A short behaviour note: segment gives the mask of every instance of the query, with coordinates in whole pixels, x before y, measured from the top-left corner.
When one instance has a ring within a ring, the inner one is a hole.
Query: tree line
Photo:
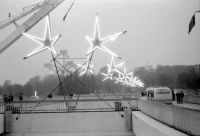
[[[60,75],[61,82],[63,82],[62,86],[59,86],[59,82],[58,77],[56,74],[47,75],[43,77],[37,76],[30,78],[28,82],[24,85],[18,84],[12,84],[10,80],[6,80],[2,86],[0,86],[0,94],[7,94],[7,95],[11,94],[15,96],[19,96],[21,92],[25,96],[34,96],[37,90],[37,95],[42,96],[40,95],[46,96],[53,91],[52,95],[61,95],[65,94],[65,95],[73,93],[74,94],[79,94],[102,93],[120,93],[124,92],[129,93],[133,93],[133,91],[142,90],[148,87],[152,87],[165,86],[171,88],[171,89],[176,88],[190,89],[194,94],[199,94],[200,86],[200,74],[194,71],[194,66],[177,65],[171,66],[166,66],[158,65],[155,69],[151,66],[143,67],[138,67],[131,71],[136,76],[146,85],[142,88],[134,88],[129,86],[123,85],[120,83],[115,83],[116,80],[109,80],[101,81],[106,77],[100,73],[107,73],[108,70],[106,66],[101,68],[101,69],[96,75],[88,73],[87,76],[83,75],[79,77],[80,73],[77,71],[72,75],[68,73],[66,76]],[[113,77],[118,77],[118,73],[114,73]],[[73,71],[70,72],[73,73]]]

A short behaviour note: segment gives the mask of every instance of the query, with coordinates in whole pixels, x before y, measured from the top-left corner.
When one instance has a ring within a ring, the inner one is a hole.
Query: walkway
[[[172,104],[173,106],[180,107],[193,110],[200,110],[200,105],[196,104],[187,103],[183,102],[183,104],[177,104],[177,103],[175,100]]]

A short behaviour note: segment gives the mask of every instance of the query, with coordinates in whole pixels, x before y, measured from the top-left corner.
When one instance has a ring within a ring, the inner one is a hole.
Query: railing
[[[200,134],[200,111],[177,107],[172,106],[159,103],[152,102],[148,101],[138,100],[138,107],[142,112],[155,119],[179,130],[189,134],[192,135],[199,136]]]
[[[4,113],[6,109],[6,111],[12,111],[13,114],[18,113],[44,113],[49,112],[47,113],[62,112],[85,112],[104,111],[122,111],[126,108],[124,107],[129,107],[133,110],[137,110],[137,99],[135,98],[129,98],[121,100],[117,99],[104,99],[103,101],[99,99],[96,100],[92,99],[74,100],[67,100],[66,102],[63,100],[49,100],[41,102],[39,101],[15,101],[11,103],[7,103],[5,106],[3,103],[0,103],[0,113]]]
[[[19,13],[12,16],[2,22],[0,22],[0,29],[1,29],[10,24],[14,22],[27,15],[43,6],[45,2],[41,2],[37,4],[34,6],[35,7],[25,9],[21,12],[19,12]]]

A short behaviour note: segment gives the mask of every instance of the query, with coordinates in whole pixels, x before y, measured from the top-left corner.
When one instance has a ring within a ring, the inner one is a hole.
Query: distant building
[[[200,65],[196,65],[195,68],[195,73],[198,74],[200,73]]]

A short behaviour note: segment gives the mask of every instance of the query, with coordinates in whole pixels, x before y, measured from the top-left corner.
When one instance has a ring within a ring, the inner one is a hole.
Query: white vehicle
[[[158,101],[165,103],[172,103],[172,93],[170,89],[166,87],[160,87],[156,88],[152,87],[150,87],[146,89],[145,92],[145,98],[146,96],[147,100]]]

